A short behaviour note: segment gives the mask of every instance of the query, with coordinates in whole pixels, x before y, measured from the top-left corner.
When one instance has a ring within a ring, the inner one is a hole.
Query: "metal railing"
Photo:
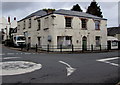
[[[68,46],[60,45],[48,45],[50,44],[46,45],[40,45],[40,46],[36,44],[37,45],[32,45],[28,44],[24,47],[21,47],[21,50],[26,50],[27,51],[32,50],[36,52],[40,51],[53,52],[86,52],[91,51],[89,52],[100,51],[108,51],[113,49],[107,48],[110,46],[104,45],[98,45],[100,46],[93,45],[89,45],[85,46],[81,45],[72,45]],[[118,49],[117,47],[116,49]]]

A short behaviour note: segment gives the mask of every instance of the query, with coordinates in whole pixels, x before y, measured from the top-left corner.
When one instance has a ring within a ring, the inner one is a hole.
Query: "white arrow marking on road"
[[[66,66],[67,72],[67,76],[70,76],[76,69],[71,67],[70,65],[65,62],[61,61],[59,61],[59,62],[68,66],[67,68]]]
[[[115,66],[119,66],[119,64],[117,64],[109,62],[109,60],[112,60],[120,58],[118,57],[113,57],[115,58],[110,58],[102,59],[96,60],[98,61],[110,64]]]

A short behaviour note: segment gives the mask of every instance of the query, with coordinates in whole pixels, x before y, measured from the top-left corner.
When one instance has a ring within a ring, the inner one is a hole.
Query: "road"
[[[70,85],[70,83],[85,84],[94,85],[98,84],[103,85],[114,85],[119,81],[120,81],[119,73],[120,73],[118,61],[120,56],[118,51],[111,52],[97,53],[90,53],[72,54],[62,54],[44,53],[32,53],[22,52],[14,50],[12,50],[6,47],[2,47],[2,58],[1,58],[3,62],[0,63],[2,63],[4,67],[2,67],[3,73],[4,74],[1,74],[3,83],[9,83],[7,84],[13,83],[17,83],[12,85],[20,85],[23,83],[28,83],[32,85],[34,83],[38,83],[39,85],[45,83],[55,83],[51,85],[53,85],[57,83],[68,83],[68,85]],[[18,66],[21,65],[23,66]],[[17,62],[17,66],[16,64]]]

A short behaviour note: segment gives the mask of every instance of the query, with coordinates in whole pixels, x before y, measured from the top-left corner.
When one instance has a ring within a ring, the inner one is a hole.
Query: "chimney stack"
[[[16,20],[16,17],[14,17],[14,20]]]
[[[10,15],[8,18],[8,22],[10,23]]]

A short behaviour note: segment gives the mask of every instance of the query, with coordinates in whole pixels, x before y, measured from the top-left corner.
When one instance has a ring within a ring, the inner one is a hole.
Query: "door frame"
[[[87,50],[87,38],[88,37],[84,36],[82,38],[82,50],[85,50],[83,51]]]

